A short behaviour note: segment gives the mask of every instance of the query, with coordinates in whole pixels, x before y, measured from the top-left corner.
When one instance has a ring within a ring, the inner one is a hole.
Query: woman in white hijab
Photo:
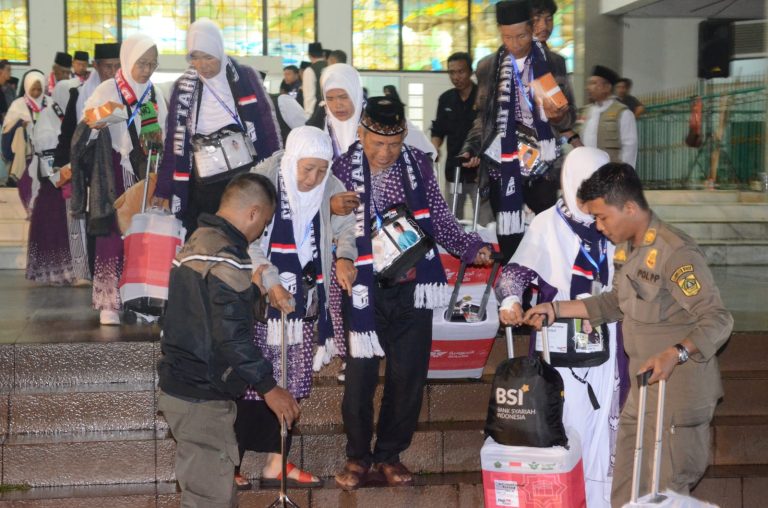
[[[26,272],[27,279],[50,285],[65,285],[75,283],[78,278],[75,272],[71,253],[68,217],[64,195],[60,185],[60,173],[54,169],[53,159],[64,114],[63,109],[69,97],[69,87],[61,83],[54,88],[53,97],[47,99],[50,105],[42,109],[37,120],[33,124],[31,142],[34,154],[28,170],[29,175],[37,185],[37,191],[33,201],[30,219]]]
[[[114,189],[91,187],[90,192],[102,192],[118,197],[128,188],[144,178],[148,167],[148,154],[162,149],[167,113],[166,105],[160,89],[151,83],[151,76],[158,66],[158,49],[152,38],[142,34],[136,34],[125,39],[120,50],[121,68],[113,78],[102,82],[86,101],[85,110],[101,106],[109,102],[123,104],[129,117],[128,121],[120,121],[94,131],[91,137],[110,135],[113,159]],[[93,306],[100,311],[100,322],[104,325],[120,325],[119,311],[121,307],[118,284],[122,272],[123,256],[123,242],[115,219],[113,218],[109,234],[96,237],[94,272],[93,277]]]
[[[320,345],[315,356],[315,364],[327,362],[331,355],[332,341],[324,342],[332,333],[331,319],[326,294],[326,288],[332,264],[336,265],[343,286],[350,294],[356,273],[353,262],[357,257],[354,215],[340,216],[330,214],[330,196],[344,190],[344,185],[329,172],[333,154],[330,137],[315,127],[303,126],[292,130],[287,139],[285,152],[279,152],[252,170],[269,178],[275,185],[280,197],[273,221],[261,240],[250,246],[254,267],[261,267],[260,284],[269,295],[271,304],[280,306],[292,297],[295,301],[295,307],[286,307],[287,372],[288,388],[297,400],[308,397],[311,391],[315,323],[320,336]],[[235,427],[241,454],[248,450],[270,453],[262,474],[261,486],[276,486],[280,467],[280,424],[255,390],[248,390],[244,398],[239,401]],[[276,378],[280,375],[280,311],[271,306],[266,316],[267,324],[256,323],[254,339],[265,357],[272,361]],[[320,484],[316,477],[289,463],[288,476],[290,483],[301,486],[315,486]],[[237,474],[237,485],[247,486],[248,481]],[[335,245],[335,260],[332,254]]]
[[[325,102],[326,118],[326,127],[334,143],[334,160],[344,154],[357,139],[357,131],[360,118],[365,107],[362,82],[358,71],[350,65],[341,63],[328,66],[323,70],[320,80],[320,84]],[[418,127],[409,120],[405,143],[429,154],[434,161],[436,157],[436,150],[430,141]]]
[[[41,113],[48,105],[50,99],[43,94],[45,78],[39,70],[30,70],[23,76],[18,98],[11,103],[4,119],[2,135],[2,146],[3,156],[10,165],[9,180],[17,185],[22,203],[29,214],[39,186],[36,172],[30,173],[27,169],[32,165],[33,153],[32,139],[34,127],[39,118]]]
[[[267,95],[260,77],[251,67],[241,65],[225,54],[223,36],[218,26],[209,19],[199,19],[190,26],[187,36],[187,57],[190,67],[174,84],[169,107],[172,133],[167,140],[159,172],[156,200],[170,200],[173,212],[182,220],[189,236],[197,227],[197,218],[202,213],[216,213],[226,184],[234,177],[282,148],[282,140],[271,100]],[[203,146],[212,146],[216,137],[231,140],[228,145],[253,150],[248,156],[238,151],[238,158],[247,159],[247,163],[233,167],[222,167],[211,160]]]
[[[576,196],[580,184],[610,159],[605,152],[592,147],[581,147],[573,150],[565,160],[562,172],[563,197],[552,207],[537,215],[526,232],[519,247],[503,271],[497,289],[500,305],[500,319],[505,325],[522,325],[522,294],[529,286],[538,288],[538,302],[552,302],[556,310],[557,301],[582,298],[611,289],[614,270],[613,259],[615,247],[596,229],[594,218],[583,211]],[[561,375],[565,386],[564,425],[581,440],[588,507],[609,507],[613,460],[620,405],[620,387],[626,375],[627,364],[615,324],[592,329],[587,320],[559,320],[549,328],[549,340],[553,363]],[[557,353],[567,353],[571,359],[565,359]]]

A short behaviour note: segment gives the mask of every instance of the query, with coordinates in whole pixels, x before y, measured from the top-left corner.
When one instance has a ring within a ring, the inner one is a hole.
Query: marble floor
[[[91,288],[49,287],[40,286],[24,279],[24,272],[20,270],[0,270],[0,344],[25,343],[74,342],[144,341],[158,338],[158,326],[139,325],[99,326],[98,313],[90,308]],[[724,266],[713,268],[713,272],[725,303],[735,317],[735,331],[761,331],[768,329],[768,268],[761,266]]]

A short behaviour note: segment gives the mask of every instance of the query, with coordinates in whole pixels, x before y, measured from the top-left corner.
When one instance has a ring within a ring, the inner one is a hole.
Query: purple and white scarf
[[[358,257],[355,263],[358,271],[349,317],[349,354],[355,358],[369,358],[375,356],[384,356],[375,328],[375,303],[372,289],[376,283],[373,267],[373,252],[369,225],[373,212],[373,204],[371,177],[367,159],[363,154],[362,144],[358,141],[349,150],[345,156],[338,160],[333,169],[334,173],[348,189],[358,193],[362,206],[356,210],[356,229]],[[400,172],[407,205],[423,232],[434,239],[434,230],[429,211],[424,184],[416,159],[404,143],[400,154],[392,169]],[[414,295],[414,307],[432,309],[446,306],[449,298],[445,274],[435,247],[416,264],[416,287]]]

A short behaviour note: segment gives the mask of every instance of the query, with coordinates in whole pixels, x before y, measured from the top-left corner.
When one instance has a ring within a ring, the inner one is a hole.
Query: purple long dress
[[[73,267],[69,244],[69,235],[65,201],[60,189],[56,188],[48,179],[41,179],[38,194],[34,202],[31,214],[29,234],[26,275],[27,279],[46,284],[55,285],[64,285],[73,283],[76,279]]]
[[[94,308],[98,310],[110,310],[119,311],[121,307],[118,282],[122,273],[124,249],[122,237],[118,227],[116,218],[114,217],[109,235],[96,237],[93,282],[93,293],[92,300]],[[127,188],[136,183],[136,177],[132,172],[124,171],[120,163],[120,154],[113,150],[113,169],[115,173],[115,187],[116,195],[121,195]]]

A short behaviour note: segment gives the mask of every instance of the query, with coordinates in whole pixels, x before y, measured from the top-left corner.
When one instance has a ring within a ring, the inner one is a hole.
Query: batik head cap
[[[393,136],[405,133],[407,126],[403,105],[385,96],[383,96],[369,98],[361,119],[361,124],[364,128],[373,133],[385,136]]]
[[[601,65],[596,65],[593,70],[591,75],[600,77],[608,81],[611,85],[615,85],[619,80],[620,78],[618,74],[609,68]]]
[[[74,60],[89,62],[89,56],[88,52],[84,51],[75,51],[74,56]]]
[[[496,4],[496,17],[498,25],[511,25],[530,21],[531,9],[529,0],[504,0],[506,1],[501,1]]]
[[[119,58],[120,54],[120,43],[100,43],[94,45],[94,60],[108,59]]]
[[[67,53],[63,52],[57,52],[55,56],[54,62],[55,64],[65,68],[72,68],[72,56]]]

